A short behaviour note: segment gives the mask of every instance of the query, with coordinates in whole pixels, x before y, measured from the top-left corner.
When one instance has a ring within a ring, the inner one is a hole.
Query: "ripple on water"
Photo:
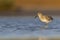
[[[46,33],[48,32],[48,34],[53,34],[53,33],[60,33],[60,19],[59,18],[56,19],[55,17],[54,19],[53,22],[50,23],[50,24],[48,25],[49,27],[47,29],[41,30],[42,27],[44,27],[44,23],[42,23],[39,21],[39,19],[34,19],[33,17],[27,17],[27,18],[26,17],[22,17],[22,18],[21,17],[11,18],[9,19],[9,17],[8,18],[0,18],[0,33],[4,34],[5,33],[5,34],[10,34],[10,33],[20,33],[20,34],[27,34],[27,33],[29,34],[32,33],[35,34],[36,33],[36,34],[43,34],[43,35],[46,35]],[[26,19],[25,19],[26,18]]]

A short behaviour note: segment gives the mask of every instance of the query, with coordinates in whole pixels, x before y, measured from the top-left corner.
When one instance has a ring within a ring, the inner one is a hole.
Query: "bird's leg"
[[[42,29],[47,29],[48,28],[48,24],[47,23],[42,27],[40,28]]]
[[[48,28],[48,23],[46,23],[45,26],[45,28]]]

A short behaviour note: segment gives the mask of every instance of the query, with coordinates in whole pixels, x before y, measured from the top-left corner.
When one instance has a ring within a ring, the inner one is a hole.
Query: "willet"
[[[43,15],[42,13],[37,13],[37,16],[36,14],[35,18],[38,17],[40,21],[45,23],[45,28],[49,27],[48,26],[48,22],[49,23],[54,19],[52,17],[47,15]]]

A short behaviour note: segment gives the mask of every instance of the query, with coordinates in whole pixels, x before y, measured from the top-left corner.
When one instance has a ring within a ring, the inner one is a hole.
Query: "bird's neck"
[[[39,18],[42,18],[44,16],[42,15],[38,15]]]

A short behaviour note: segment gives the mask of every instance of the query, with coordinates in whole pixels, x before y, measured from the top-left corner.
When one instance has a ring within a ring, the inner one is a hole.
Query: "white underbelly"
[[[42,17],[38,16],[40,21],[43,22],[48,23],[52,21],[50,20],[49,20],[44,17]]]
[[[41,22],[49,23],[50,21],[45,19],[41,19],[40,18]]]

